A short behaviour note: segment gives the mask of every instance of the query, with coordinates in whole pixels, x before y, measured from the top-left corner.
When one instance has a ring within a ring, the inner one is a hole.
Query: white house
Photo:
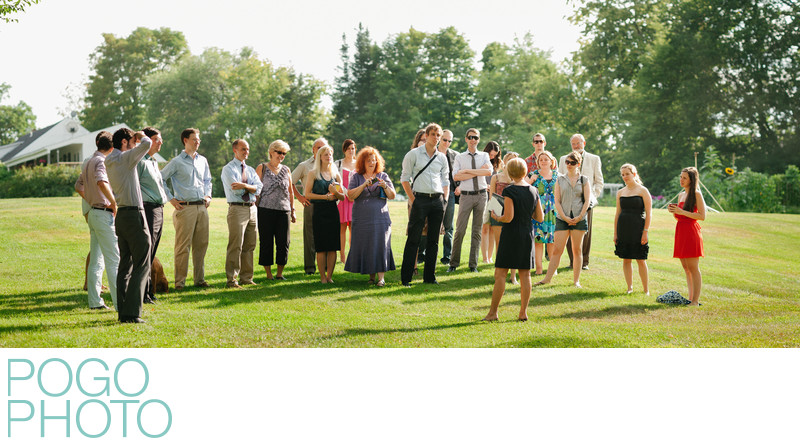
[[[57,123],[21,136],[16,142],[0,147],[0,161],[8,168],[26,166],[58,164],[79,165],[96,151],[95,139],[97,134],[102,131],[107,131],[113,134],[116,130],[127,126],[123,124],[119,124],[92,132],[83,127],[78,121],[75,112],[71,117],[65,118]],[[155,157],[160,164],[167,161],[157,153]]]

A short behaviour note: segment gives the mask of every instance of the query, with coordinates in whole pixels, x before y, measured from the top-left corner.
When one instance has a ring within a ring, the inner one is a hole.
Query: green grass
[[[333,285],[320,285],[317,277],[302,274],[302,222],[292,226],[292,242],[286,282],[266,281],[263,270],[256,272],[256,285],[240,291],[225,289],[224,261],[227,232],[224,201],[216,199],[211,207],[211,242],[205,262],[211,289],[192,288],[159,296],[159,304],[144,306],[145,325],[117,324],[114,312],[90,312],[82,285],[89,236],[78,198],[0,200],[0,347],[542,347],[800,347],[800,265],[796,253],[800,251],[800,215],[713,213],[702,223],[707,257],[700,262],[704,283],[701,308],[672,307],[655,303],[655,296],[673,288],[685,294],[685,279],[679,262],[671,257],[674,220],[666,211],[655,211],[651,230],[650,271],[652,296],[626,293],[620,260],[613,255],[612,236],[613,208],[597,208],[595,215],[591,270],[581,274],[582,290],[571,287],[571,272],[563,269],[550,286],[533,289],[528,323],[515,322],[519,304],[519,286],[509,286],[501,306],[500,323],[479,322],[488,310],[492,285],[493,265],[481,265],[479,274],[466,272],[467,240],[463,250],[462,269],[449,275],[441,263],[437,267],[438,286],[425,285],[416,279],[410,289],[399,285],[399,271],[406,224],[405,203],[391,203],[393,222],[393,247],[398,270],[387,274],[387,287],[367,286],[367,277],[344,272],[342,264],[337,264]],[[159,256],[172,284],[174,231],[169,206]],[[635,289],[640,289],[635,271]]]

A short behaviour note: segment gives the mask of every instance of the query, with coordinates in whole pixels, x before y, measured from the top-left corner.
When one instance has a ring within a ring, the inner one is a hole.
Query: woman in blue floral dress
[[[543,151],[537,158],[538,168],[531,173],[529,180],[539,193],[544,214],[544,218],[541,223],[534,221],[534,241],[535,275],[543,275],[543,254],[546,245],[549,257],[553,245],[556,217],[554,190],[558,175],[556,158],[548,151]]]

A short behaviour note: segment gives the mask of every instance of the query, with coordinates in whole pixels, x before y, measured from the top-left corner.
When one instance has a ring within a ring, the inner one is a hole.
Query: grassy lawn
[[[80,198],[0,199],[0,347],[636,347],[800,347],[800,264],[795,253],[800,252],[800,215],[712,214],[702,224],[707,258],[700,260],[704,283],[700,309],[656,304],[655,296],[673,288],[685,294],[685,279],[678,260],[671,258],[674,220],[666,211],[655,211],[651,231],[650,269],[651,295],[627,294],[620,261],[613,255],[613,208],[598,208],[595,214],[591,269],[581,274],[582,290],[571,287],[571,272],[563,268],[550,286],[533,289],[528,323],[516,322],[519,300],[519,286],[509,286],[501,306],[500,323],[479,322],[488,310],[494,266],[481,265],[477,274],[467,271],[468,239],[463,250],[462,268],[448,275],[445,265],[437,265],[438,286],[423,284],[418,278],[410,289],[400,286],[399,273],[406,223],[406,203],[391,203],[393,222],[393,248],[398,270],[387,274],[387,287],[367,286],[367,277],[344,272],[338,263],[332,286],[318,283],[319,277],[302,274],[302,221],[292,227],[292,242],[286,282],[266,281],[263,270],[255,272],[257,285],[234,291],[225,288],[224,260],[227,235],[224,200],[216,199],[211,206],[211,242],[206,259],[207,278],[213,287],[201,290],[193,287],[159,296],[159,304],[144,306],[145,325],[117,324],[116,313],[89,311],[82,285],[89,240],[88,228],[80,212]],[[169,205],[159,255],[172,286],[174,232]],[[634,272],[635,290],[640,290],[638,275]]]

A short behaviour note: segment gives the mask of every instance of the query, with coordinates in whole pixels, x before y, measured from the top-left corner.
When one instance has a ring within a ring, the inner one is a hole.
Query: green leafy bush
[[[778,175],[771,176],[745,168],[745,169],[735,174],[731,181],[730,194],[725,198],[726,210],[733,211],[781,213],[785,210],[777,187],[780,180]]]
[[[80,170],[73,166],[49,165],[47,166],[38,166],[31,168],[25,167],[9,172],[0,173],[0,198],[50,197],[58,197],[73,196],[74,192],[74,185],[80,174]]]

